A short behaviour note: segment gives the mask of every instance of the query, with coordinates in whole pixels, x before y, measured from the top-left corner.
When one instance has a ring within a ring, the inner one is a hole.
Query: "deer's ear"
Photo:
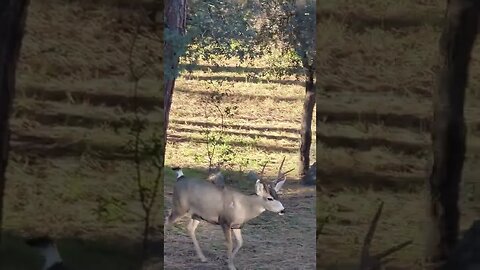
[[[264,185],[258,178],[255,185],[255,190],[257,195],[259,196],[263,196],[265,192],[264,189]]]
[[[275,186],[274,187],[275,191],[278,192],[280,191],[286,181],[286,178],[283,179],[283,180],[276,182]]]

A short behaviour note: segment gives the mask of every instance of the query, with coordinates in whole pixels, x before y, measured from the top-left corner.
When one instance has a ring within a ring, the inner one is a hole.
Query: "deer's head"
[[[285,160],[285,156],[279,168],[277,177],[273,182],[268,183],[263,180],[263,176],[266,163],[263,167],[259,179],[256,180],[255,187],[256,195],[260,197],[264,200],[264,206],[266,210],[277,213],[282,216],[285,212],[285,209],[282,203],[280,202],[278,194],[281,189],[286,181],[286,174],[294,169],[292,169],[286,172],[282,172],[282,168]]]

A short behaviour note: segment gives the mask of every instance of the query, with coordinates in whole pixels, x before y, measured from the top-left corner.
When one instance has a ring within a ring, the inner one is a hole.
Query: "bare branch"
[[[137,186],[141,206],[144,212],[143,221],[143,246],[142,255],[146,255],[149,236],[150,225],[152,221],[152,214],[156,200],[163,171],[163,165],[160,161],[161,159],[156,152],[153,152],[152,163],[157,169],[157,173],[153,180],[153,185],[146,184],[142,170],[141,158],[142,146],[145,147],[145,143],[142,139],[141,134],[145,129],[144,124],[139,114],[139,107],[138,94],[139,82],[147,73],[151,68],[154,62],[152,61],[145,61],[140,67],[136,68],[133,58],[135,49],[140,33],[140,24],[137,24],[136,30],[133,34],[132,42],[129,50],[128,65],[133,83],[132,89],[133,93],[133,102],[134,120],[131,129],[133,137],[134,157],[135,173],[136,171],[135,179]],[[154,144],[153,151],[161,144],[154,137],[152,143]],[[152,154],[148,150],[148,155]]]

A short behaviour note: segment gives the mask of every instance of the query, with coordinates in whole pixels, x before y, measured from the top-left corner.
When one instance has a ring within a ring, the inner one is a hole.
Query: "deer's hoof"
[[[200,257],[201,262],[203,262],[204,263],[208,261],[205,256],[201,256],[203,257]]]
[[[229,264],[228,267],[229,270],[237,270],[237,269],[233,264]]]

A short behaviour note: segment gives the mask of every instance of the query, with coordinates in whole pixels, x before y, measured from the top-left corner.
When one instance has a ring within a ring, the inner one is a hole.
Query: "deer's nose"
[[[285,209],[282,209],[279,213],[280,215],[284,215],[285,213]]]

